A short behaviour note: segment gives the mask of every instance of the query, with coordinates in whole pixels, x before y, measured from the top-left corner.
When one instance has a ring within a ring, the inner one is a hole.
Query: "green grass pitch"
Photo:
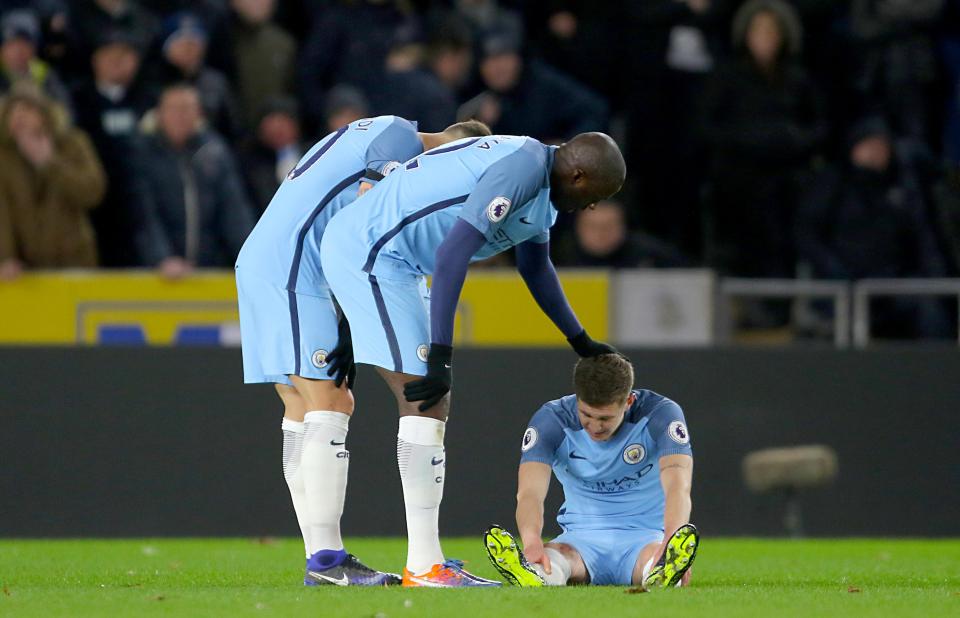
[[[960,540],[816,540],[806,541],[704,538],[698,555],[691,588],[633,595],[626,588],[588,587],[557,589],[429,590],[426,589],[302,588],[302,546],[295,540],[180,539],[47,541],[0,540],[0,616],[102,616],[113,618],[128,616],[270,616],[404,618],[427,616],[467,617],[672,616],[687,618],[691,616],[960,616]],[[400,569],[405,555],[405,541],[400,539],[349,539],[348,548],[374,567]],[[468,560],[468,568],[485,577],[495,577],[495,572],[487,562],[479,539],[445,539],[445,553]]]

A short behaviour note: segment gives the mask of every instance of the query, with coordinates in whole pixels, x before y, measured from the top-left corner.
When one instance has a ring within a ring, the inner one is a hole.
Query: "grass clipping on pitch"
[[[629,587],[580,587],[541,589],[432,590],[303,587],[303,545],[297,541],[265,539],[30,541],[0,540],[0,616],[231,616],[278,616],[404,618],[425,616],[570,617],[665,615],[684,616],[917,616],[960,615],[960,540],[833,540],[799,541],[706,538],[700,547],[690,588],[637,595]],[[375,568],[400,571],[406,551],[403,539],[348,539],[347,549]],[[482,576],[497,579],[478,539],[445,539],[446,555],[467,560],[467,568]]]

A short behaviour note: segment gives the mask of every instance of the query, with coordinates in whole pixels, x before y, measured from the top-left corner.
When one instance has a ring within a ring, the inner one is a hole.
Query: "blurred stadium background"
[[[694,518],[708,535],[957,536],[960,507],[960,356],[957,352],[960,252],[960,3],[956,0],[718,0],[566,1],[420,0],[0,0],[0,367],[0,537],[297,534],[280,469],[280,408],[270,388],[242,385],[232,260],[278,183],[314,139],[355,118],[387,112],[418,120],[425,131],[436,131],[459,118],[477,117],[497,131],[559,142],[580,131],[603,130],[615,136],[628,158],[628,185],[616,199],[558,223],[551,247],[571,302],[592,336],[616,343],[637,363],[639,384],[671,396],[685,408],[696,448]],[[517,447],[528,417],[544,401],[567,393],[573,355],[533,303],[506,256],[471,269],[457,318],[458,378],[447,445],[450,461],[441,531],[472,535],[492,520],[511,522]],[[403,535],[402,500],[393,462],[395,405],[373,372],[361,371],[345,534]],[[801,445],[827,446],[827,465],[809,477],[747,487],[743,458],[759,449]]]

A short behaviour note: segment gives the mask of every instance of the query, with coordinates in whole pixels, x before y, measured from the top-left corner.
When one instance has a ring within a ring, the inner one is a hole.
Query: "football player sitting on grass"
[[[633,389],[634,373],[631,363],[619,353],[579,359],[574,371],[575,394],[545,403],[531,420],[522,440],[516,516],[523,551],[504,527],[491,526],[483,537],[492,564],[512,585],[523,586],[582,584],[609,585],[640,585],[648,590],[688,584],[700,534],[689,521],[691,509],[692,450],[683,412],[675,402],[649,390]],[[544,545],[542,538],[544,503],[553,470],[563,487],[565,500],[556,518],[564,533]]]

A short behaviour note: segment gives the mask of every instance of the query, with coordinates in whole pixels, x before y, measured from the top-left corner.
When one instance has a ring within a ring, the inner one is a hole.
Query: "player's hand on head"
[[[427,361],[427,373],[423,378],[409,382],[404,385],[404,396],[407,402],[423,401],[418,407],[420,412],[425,412],[441,401],[446,394],[450,391],[452,383],[452,346],[433,343],[431,346]]]
[[[327,375],[334,378],[335,387],[339,388],[346,382],[348,389],[353,389],[356,375],[356,368],[354,357],[350,327],[349,323],[345,315],[338,311],[340,315],[338,322],[338,343],[326,358],[328,365]]]
[[[585,358],[599,356],[605,354],[615,354],[619,352],[611,345],[604,342],[592,340],[584,329],[577,335],[567,339],[571,346],[578,355]]]

